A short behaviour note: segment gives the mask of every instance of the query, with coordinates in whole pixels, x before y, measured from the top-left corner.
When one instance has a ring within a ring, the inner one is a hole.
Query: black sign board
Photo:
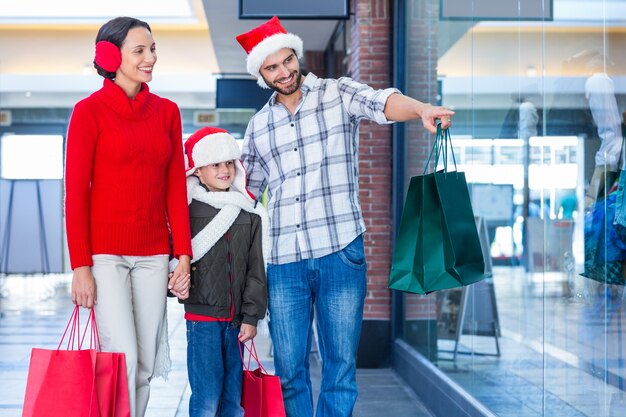
[[[240,78],[218,78],[216,85],[216,108],[227,108],[250,109],[260,110],[267,102],[273,91],[269,89],[264,89],[260,87],[254,79]]]

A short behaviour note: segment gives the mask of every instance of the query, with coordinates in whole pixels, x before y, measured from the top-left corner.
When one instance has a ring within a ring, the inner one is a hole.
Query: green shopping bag
[[[449,130],[443,130],[438,126],[437,136],[429,157],[423,175],[411,178],[400,225],[400,231],[395,245],[389,282],[389,288],[413,293],[424,294],[434,291],[464,286],[480,281],[484,278],[484,261],[464,173],[456,171],[456,164],[451,145]],[[434,153],[435,159],[435,172],[426,175],[426,170]],[[449,149],[455,166],[455,170],[449,172],[447,167]],[[437,165],[441,155],[444,167],[442,171],[437,171]]]

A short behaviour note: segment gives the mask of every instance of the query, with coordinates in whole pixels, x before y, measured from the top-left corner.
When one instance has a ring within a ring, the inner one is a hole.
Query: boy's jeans
[[[274,361],[277,374],[281,379],[287,417],[310,417],[314,415],[308,357],[311,346],[311,330],[314,305],[316,317],[320,352],[322,359],[322,381],[316,416],[321,417],[329,416],[334,417],[351,416],[357,396],[356,377],[356,353],[359,342],[366,288],[366,267],[362,236],[359,236],[343,250],[323,257],[279,265],[268,265],[268,278],[270,327],[274,348]]]
[[[240,406],[242,382],[242,364],[238,344],[238,329],[232,327],[230,322],[205,322],[187,321],[187,365],[191,394],[189,406],[189,417],[239,417],[243,416],[243,410]]]

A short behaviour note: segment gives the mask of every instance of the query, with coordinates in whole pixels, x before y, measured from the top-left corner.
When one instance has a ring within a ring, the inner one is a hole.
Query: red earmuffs
[[[95,50],[95,58],[94,60],[96,64],[106,71],[114,73],[120,67],[121,63],[121,53],[118,47],[112,43],[108,41],[100,41],[96,43]]]

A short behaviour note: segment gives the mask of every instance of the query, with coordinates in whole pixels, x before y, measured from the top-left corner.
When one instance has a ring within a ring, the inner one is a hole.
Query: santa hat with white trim
[[[268,21],[255,28],[250,31],[235,37],[239,43],[248,54],[246,63],[248,72],[252,75],[257,78],[258,85],[264,88],[269,88],[260,75],[260,67],[268,56],[284,48],[289,48],[294,50],[298,59],[303,58],[303,42],[301,38],[294,34],[287,32],[280,23],[278,18],[275,16]]]
[[[186,175],[189,176],[193,174],[197,168],[217,163],[233,160],[235,167],[235,177],[232,186],[245,195],[249,195],[246,186],[246,175],[245,170],[240,160],[241,156],[241,150],[234,137],[227,131],[223,129],[209,126],[201,128],[191,135],[185,142],[184,146]]]

